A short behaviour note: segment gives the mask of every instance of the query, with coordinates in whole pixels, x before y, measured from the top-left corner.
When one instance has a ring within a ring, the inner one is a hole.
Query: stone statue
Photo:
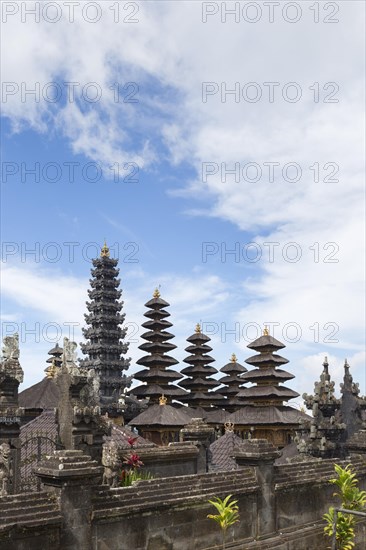
[[[120,467],[120,460],[118,454],[118,449],[117,445],[115,441],[112,441],[107,444],[103,444],[102,463],[103,467],[104,465],[103,483],[112,487],[118,487],[118,475]]]
[[[3,341],[2,356],[2,362],[0,362],[0,380],[4,380],[6,378],[12,378],[16,380],[20,383],[22,383],[24,374],[19,362],[19,338],[18,334],[14,334],[14,336],[8,336],[4,337]]]
[[[20,355],[19,348],[19,336],[16,332],[13,336],[8,336],[4,337],[3,342],[2,355],[4,361],[9,360],[18,360]]]
[[[12,475],[11,460],[11,451],[9,443],[2,443],[0,446],[0,497],[8,494],[9,490],[9,485],[10,479]]]
[[[76,352],[77,346],[76,342],[71,341],[66,337],[65,336],[63,343],[63,357],[66,364],[71,367],[72,366],[76,364],[77,358],[77,354]]]

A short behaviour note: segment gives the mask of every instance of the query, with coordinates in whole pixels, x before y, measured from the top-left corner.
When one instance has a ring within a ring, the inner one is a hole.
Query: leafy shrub
[[[339,488],[333,495],[339,497],[341,504],[337,507],[349,510],[360,511],[364,510],[366,505],[366,491],[361,491],[358,487],[358,482],[350,464],[343,468],[335,463],[334,467],[338,477],[328,480]],[[334,525],[336,519],[336,541],[338,550],[351,550],[356,546],[354,544],[356,519],[354,515],[340,512],[336,513],[334,507],[330,507],[328,512],[323,517],[327,523],[324,529],[325,534],[332,538],[334,531]]]
[[[229,495],[223,500],[216,496],[214,500],[207,501],[214,506],[219,513],[214,515],[212,514],[207,515],[208,518],[212,519],[217,522],[220,526],[222,531],[223,539],[223,549],[225,549],[225,542],[226,532],[228,528],[235,523],[239,521],[239,509],[237,504],[237,500],[233,500],[230,502],[232,495]]]

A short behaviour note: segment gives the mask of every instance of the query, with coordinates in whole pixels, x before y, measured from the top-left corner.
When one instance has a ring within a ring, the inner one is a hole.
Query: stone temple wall
[[[56,451],[36,469],[45,489],[42,493],[6,496],[0,499],[0,550],[116,550],[212,550],[221,548],[221,535],[219,527],[206,517],[208,513],[215,513],[208,500],[215,496],[223,497],[231,493],[238,501],[241,521],[228,530],[227,540],[230,550],[324,550],[331,544],[324,538],[322,516],[332,502],[333,486],[327,482],[334,475],[333,460],[274,466],[272,478],[263,479],[257,467],[244,467],[234,471],[154,479],[139,482],[131,487],[113,489],[101,484],[101,469],[95,462],[80,451]],[[344,465],[352,461],[362,488],[366,488],[366,456],[355,456],[349,461],[337,462]],[[359,545],[355,548],[363,548],[366,527],[365,522],[358,527]],[[272,499],[272,506],[265,506],[268,493]]]

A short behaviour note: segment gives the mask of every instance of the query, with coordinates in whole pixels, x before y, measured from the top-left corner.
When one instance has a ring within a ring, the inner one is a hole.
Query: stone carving
[[[11,451],[9,443],[2,443],[0,446],[0,497],[8,494],[9,490],[9,483],[12,476],[11,459]]]
[[[99,400],[99,377],[94,369],[83,366],[79,367],[75,362],[77,358],[76,350],[77,344],[64,337],[63,346],[63,359],[61,368],[56,371],[56,382],[60,389],[60,397],[58,409],[59,416],[60,436],[64,448],[82,450],[97,460],[101,461],[103,439],[104,435],[109,435],[111,428],[108,421],[101,416],[101,410]]]
[[[8,336],[4,337],[3,342],[2,355],[4,361],[9,360],[18,360],[20,355],[19,348],[19,336],[17,333],[12,336]]]
[[[77,346],[76,342],[72,341],[70,341],[66,336],[63,341],[63,362],[71,372],[77,369],[76,363],[77,359],[77,354],[76,352]]]
[[[117,445],[113,440],[109,443],[103,445],[102,462],[103,467],[104,465],[103,483],[108,485],[111,487],[118,487],[118,474],[120,467],[120,460],[118,454],[118,449]]]
[[[23,376],[24,374],[19,362],[19,338],[18,334],[14,334],[14,336],[6,336],[3,340],[2,357],[2,361],[0,364],[0,381],[7,378],[11,378],[15,380],[18,384],[23,382]]]
[[[303,424],[302,428],[309,433],[306,443],[306,453],[314,456],[324,458],[347,457],[347,440],[359,429],[363,426],[363,419],[362,412],[366,407],[366,400],[359,397],[359,387],[353,380],[347,360],[345,362],[344,368],[345,372],[342,385],[340,383],[342,398],[338,400],[334,393],[335,385],[330,376],[326,356],[323,365],[323,370],[320,377],[320,381],[314,384],[314,395],[303,394],[304,401],[308,409],[312,410],[313,418],[307,425]],[[298,444],[298,451],[301,452]]]
[[[80,392],[80,402],[86,406],[95,407],[99,405],[100,399],[99,395],[100,387],[100,380],[94,369],[79,368],[79,371],[82,376],[86,376],[87,380],[85,385]]]

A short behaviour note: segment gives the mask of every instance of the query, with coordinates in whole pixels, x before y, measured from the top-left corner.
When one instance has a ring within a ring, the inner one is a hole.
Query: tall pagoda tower
[[[282,383],[294,378],[294,375],[277,367],[288,363],[287,359],[275,353],[286,346],[270,335],[266,328],[263,335],[247,346],[249,348],[258,352],[260,354],[252,356],[245,360],[246,363],[256,368],[247,372],[240,377],[243,382],[250,382],[254,384],[252,387],[242,389],[237,393],[236,397],[244,400],[248,403],[256,405],[269,405],[282,406],[283,402],[299,396],[298,393],[282,385]]]
[[[120,281],[117,277],[119,273],[117,266],[119,260],[111,258],[109,249],[105,243],[101,251],[100,257],[92,260],[94,268],[91,272],[92,278],[90,282],[91,290],[87,290],[91,301],[85,303],[89,314],[84,315],[87,326],[81,330],[87,342],[80,344],[82,352],[89,357],[80,361],[80,365],[89,368],[94,368],[99,376],[100,380],[100,397],[102,410],[113,416],[119,415],[119,398],[130,384],[130,378],[122,373],[129,368],[130,358],[121,357],[127,353],[129,344],[123,341],[126,335],[127,329],[121,327],[125,318],[125,314],[120,314],[124,303],[120,299],[122,291],[118,289]]]
[[[161,298],[159,290],[156,289],[153,294],[153,298],[144,305],[149,309],[143,315],[149,319],[141,325],[148,330],[140,337],[147,341],[140,345],[139,349],[148,353],[137,361],[137,364],[142,365],[146,368],[136,373],[133,377],[144,383],[130,390],[130,393],[139,398],[149,398],[149,402],[155,404],[159,403],[159,399],[163,396],[170,402],[174,399],[180,400],[187,392],[171,383],[182,378],[182,375],[178,372],[168,368],[178,363],[176,359],[166,354],[177,348],[170,341],[175,336],[166,330],[172,327],[172,323],[166,320],[171,315],[165,310],[170,304]]]
[[[209,377],[219,371],[209,364],[215,361],[208,353],[213,349],[206,343],[211,340],[208,336],[202,333],[200,325],[196,324],[195,333],[186,339],[191,344],[184,350],[191,354],[182,361],[191,365],[185,368],[180,372],[188,377],[181,381],[179,385],[191,392],[185,397],[185,401],[189,406],[196,407],[209,408],[222,400],[222,396],[211,390],[220,385],[218,381]]]
[[[225,386],[215,391],[226,398],[219,403],[225,410],[232,412],[245,403],[243,400],[236,399],[236,395],[240,392],[244,383],[242,375],[248,371],[246,367],[238,363],[236,355],[233,353],[229,362],[219,370],[225,375],[217,381]]]

